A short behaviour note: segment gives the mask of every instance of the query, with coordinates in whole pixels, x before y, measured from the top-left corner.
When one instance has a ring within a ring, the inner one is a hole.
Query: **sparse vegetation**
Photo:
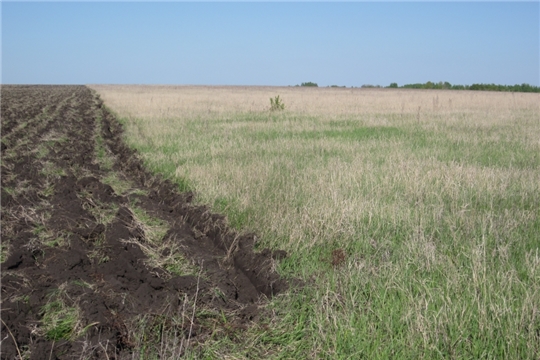
[[[72,338],[77,322],[77,309],[71,307],[67,307],[59,301],[51,301],[44,306],[42,310],[43,312],[43,317],[42,322],[45,333],[45,337],[50,340],[59,340],[64,339],[68,340]]]
[[[163,239],[169,228],[169,226],[164,220],[154,217],[150,215],[144,210],[138,206],[136,201],[131,201],[130,209],[133,213],[134,218],[136,226],[142,231],[144,232],[144,237],[148,243],[157,245],[163,242]]]
[[[83,202],[83,208],[93,215],[96,220],[97,224],[107,225],[111,223],[115,218],[119,208],[118,204],[112,203],[104,203],[98,200],[92,198],[91,194],[84,192],[79,194],[79,196]]]
[[[80,311],[67,294],[67,284],[62,284],[58,289],[54,289],[48,296],[47,303],[42,307],[41,312],[42,315],[40,332],[44,333],[46,339],[56,341],[64,339],[67,340],[72,340],[84,334],[87,328],[83,328],[80,318]]]
[[[284,110],[285,108],[285,106],[283,102],[280,98],[278,94],[275,98],[270,98],[270,105],[271,103],[270,110],[273,111]]]

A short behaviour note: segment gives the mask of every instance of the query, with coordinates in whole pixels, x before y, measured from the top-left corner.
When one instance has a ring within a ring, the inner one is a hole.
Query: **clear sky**
[[[172,84],[231,85],[293,85],[311,81],[323,86],[331,85],[360,86],[364,84],[383,85],[447,81],[453,84],[487,83],[540,85],[540,5],[539,1],[517,2],[241,2],[234,3],[150,2],[2,2],[2,84]]]

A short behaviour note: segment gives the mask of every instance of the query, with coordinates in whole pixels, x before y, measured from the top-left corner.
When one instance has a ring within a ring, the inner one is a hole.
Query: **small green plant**
[[[94,242],[94,248],[87,253],[88,258],[95,264],[100,264],[107,263],[110,259],[106,251],[105,237],[104,234],[100,234]]]
[[[79,312],[77,308],[73,306],[69,306],[66,302],[67,297],[66,290],[66,284],[62,284],[59,288],[53,290],[48,296],[48,301],[41,309],[41,313],[42,317],[41,322],[41,328],[44,333],[46,338],[50,340],[70,339],[76,336],[79,317]]]
[[[39,190],[38,193],[40,195],[46,198],[48,198],[54,195],[54,184],[47,179],[44,185],[43,189]]]
[[[11,299],[10,302],[14,303],[19,302],[21,302],[27,304],[29,303],[30,296],[28,295],[20,295]]]
[[[41,170],[41,174],[47,177],[54,178],[52,179],[57,179],[59,178],[67,175],[66,171],[62,168],[57,167],[52,163],[49,161],[47,161],[43,163],[43,167]]]
[[[282,110],[284,110],[285,106],[281,99],[280,98],[278,94],[275,98],[270,98],[271,107],[270,108],[271,111]]]
[[[83,208],[92,214],[96,219],[99,224],[107,225],[111,223],[115,218],[119,208],[117,204],[111,203],[103,203],[96,199],[92,199],[91,194],[85,191],[83,191],[79,194],[79,198],[83,201],[82,204]]]
[[[63,302],[56,300],[58,301],[52,301],[48,303],[42,308],[43,316],[42,321],[46,338],[50,340],[70,339],[74,333],[77,321],[78,314],[76,309],[72,307],[67,307]]]
[[[3,243],[0,243],[0,262],[3,263],[6,259],[7,261],[8,253],[8,244],[5,243],[5,242],[1,242]]]

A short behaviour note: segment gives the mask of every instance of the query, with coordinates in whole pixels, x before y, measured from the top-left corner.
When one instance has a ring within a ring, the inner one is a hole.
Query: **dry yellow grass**
[[[128,127],[128,135],[136,146],[151,145],[155,150],[146,155],[148,162],[174,165],[174,176],[191,179],[204,201],[212,203],[219,198],[236,198],[244,209],[263,204],[268,210],[260,221],[264,222],[263,228],[278,232],[297,244],[316,243],[318,238],[334,238],[329,229],[336,233],[351,232],[357,217],[392,207],[393,217],[398,216],[396,212],[411,211],[410,207],[397,199],[425,197],[445,189],[458,189],[467,182],[487,193],[501,178],[518,183],[537,174],[528,172],[517,180],[514,169],[496,169],[497,175],[488,175],[492,170],[470,164],[441,162],[435,159],[440,151],[443,158],[448,150],[429,147],[412,149],[404,143],[402,135],[382,141],[350,142],[339,136],[313,139],[293,136],[308,131],[331,131],[341,122],[349,127],[356,125],[399,128],[418,126],[431,137],[444,132],[445,142],[464,142],[481,147],[479,142],[505,140],[520,142],[529,151],[536,151],[540,140],[537,134],[538,94],[491,93],[466,91],[426,91],[422,90],[246,87],[148,86],[93,86],[104,98],[107,104],[123,118],[132,119],[135,126]],[[282,170],[287,186],[274,193],[276,201],[271,204],[264,200],[269,179],[277,174],[276,166]],[[278,94],[282,97],[287,107],[285,115],[278,115],[278,121],[263,121],[275,115],[268,113],[269,98]],[[315,237],[308,239],[301,235],[310,221],[328,230],[309,231]],[[301,209],[289,208],[288,199],[307,199]],[[382,204],[380,200],[396,193],[396,187],[402,188],[394,203]],[[299,166],[300,157],[312,157],[312,166]],[[321,156],[311,156],[318,153],[335,154],[330,161]],[[272,134],[270,140],[257,138],[264,133]],[[482,128],[490,128],[489,134],[480,133]],[[243,114],[241,121],[235,121],[237,114]],[[436,188],[425,187],[429,184],[438,183]],[[374,165],[375,161],[384,161],[384,165]],[[289,229],[286,234],[278,229]],[[504,192],[505,186],[498,186]]]
[[[289,250],[290,258],[281,262],[280,269],[285,274],[313,279],[313,287],[303,301],[292,294],[275,300],[276,310],[288,320],[274,319],[273,327],[284,333],[294,333],[301,322],[301,342],[275,335],[278,340],[269,341],[290,357],[356,358],[483,357],[537,357],[540,351],[536,328],[540,329],[540,237],[540,94],[428,90],[270,87],[137,86],[93,86],[105,102],[126,124],[128,142],[140,150],[150,167],[197,190],[199,200],[227,213],[233,225],[258,232],[264,245]],[[344,249],[348,257],[342,268],[333,270],[325,260],[336,247]],[[279,95],[286,107],[282,112],[269,112],[269,98]],[[271,346],[260,339],[274,336],[267,334],[249,339],[262,355]],[[221,342],[214,351],[220,354],[235,350],[224,350]]]
[[[245,112],[258,112],[269,108],[269,98],[278,95],[284,100],[287,110],[296,113],[312,115],[346,115],[400,113],[417,115],[419,107],[421,113],[436,111],[449,113],[456,112],[480,112],[484,114],[496,114],[502,111],[506,112],[518,109],[534,109],[538,111],[540,98],[539,94],[471,91],[396,89],[276,87],[230,86],[180,86],[116,85],[91,85],[90,87],[102,94],[109,104],[124,115],[155,118],[182,116],[193,113],[200,115],[207,113],[212,115]]]

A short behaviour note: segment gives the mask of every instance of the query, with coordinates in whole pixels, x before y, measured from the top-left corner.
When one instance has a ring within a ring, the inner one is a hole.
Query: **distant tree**
[[[531,86],[530,84],[524,83],[520,86],[520,90],[518,91],[525,92],[540,92],[540,87]],[[517,84],[516,86],[518,86]]]
[[[390,88],[398,88],[398,84],[394,82],[390,84],[389,87]]]
[[[424,87],[424,84],[416,83],[418,84],[408,84],[401,86],[404,88],[421,89],[425,88]]]
[[[318,87],[318,84],[313,82],[305,82],[300,85],[303,87]]]

